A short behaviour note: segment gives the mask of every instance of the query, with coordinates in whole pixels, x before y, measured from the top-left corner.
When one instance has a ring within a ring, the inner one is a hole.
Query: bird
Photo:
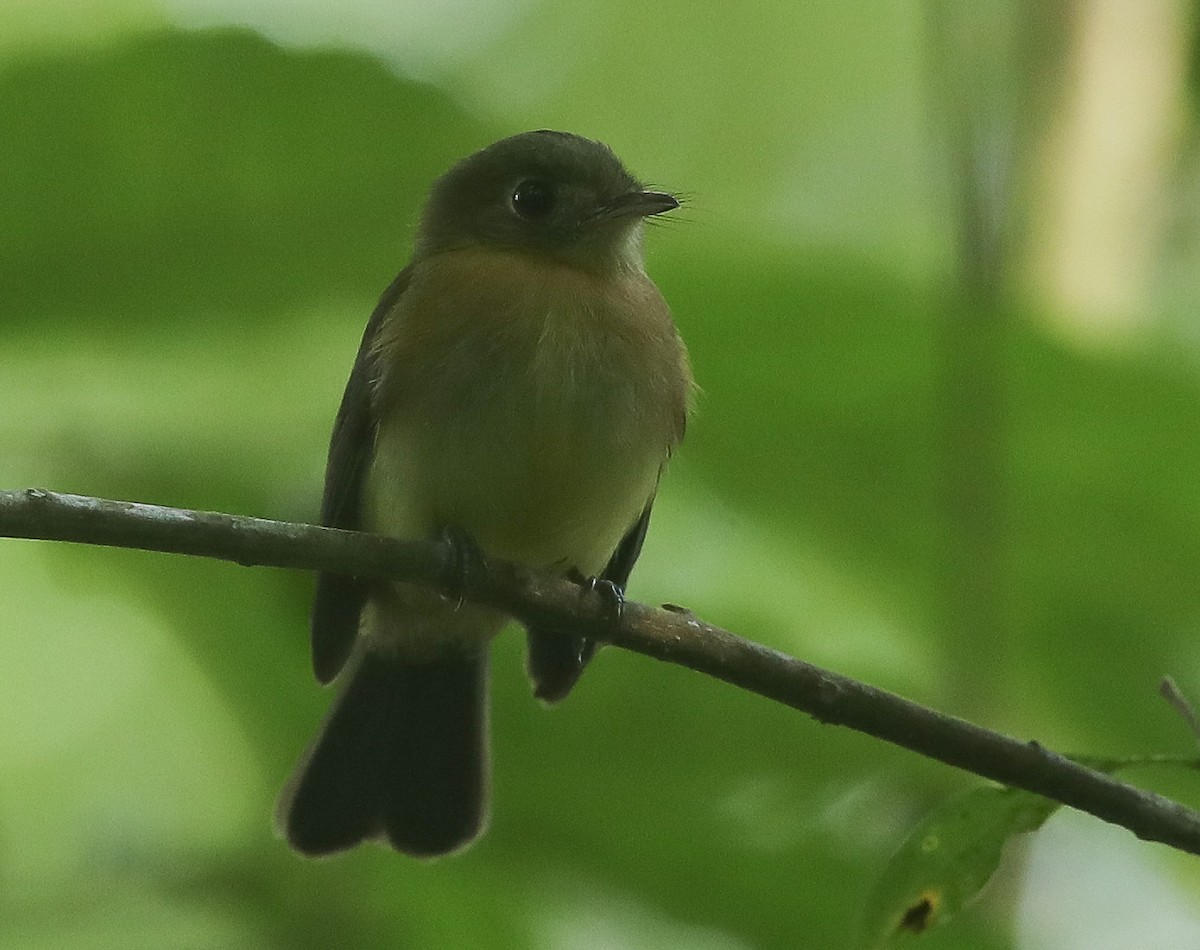
[[[571,133],[541,129],[510,136],[466,156],[433,183],[418,221],[411,260],[384,291],[367,324],[333,425],[320,516],[326,526],[415,539],[448,538],[470,551],[607,588],[618,602],[641,550],[663,469],[683,438],[695,389],[687,351],[663,296],[644,270],[644,222],[680,206],[676,195],[644,186],[605,144]],[[501,613],[408,584],[327,573],[317,575],[311,620],[312,669],[321,685],[337,681],[338,694],[280,796],[277,821],[288,844],[303,856],[324,856],[373,840],[424,860],[463,850],[484,832],[489,812],[489,643],[509,620]],[[527,630],[528,670],[536,697],[551,705],[569,694],[598,646],[574,630],[533,626]]]

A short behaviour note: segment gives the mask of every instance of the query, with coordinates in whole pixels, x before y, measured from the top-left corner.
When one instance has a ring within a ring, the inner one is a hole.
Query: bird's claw
[[[625,602],[623,590],[614,582],[605,578],[593,576],[583,576],[576,568],[568,572],[568,577],[582,588],[584,592],[600,594],[602,602],[602,613],[605,620],[613,624],[619,622],[622,616]]]

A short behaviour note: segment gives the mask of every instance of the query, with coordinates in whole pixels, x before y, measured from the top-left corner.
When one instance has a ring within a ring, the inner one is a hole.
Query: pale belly
[[[635,524],[653,493],[668,449],[661,437],[637,439],[637,417],[607,418],[584,407],[573,418],[570,407],[547,405],[513,392],[514,399],[497,398],[488,404],[469,407],[436,423],[406,414],[390,421],[379,432],[370,490],[373,527],[381,532],[410,537],[428,537],[448,525],[465,531],[488,555],[521,562],[536,569],[564,571],[571,567],[589,576],[600,573],[625,533]]]

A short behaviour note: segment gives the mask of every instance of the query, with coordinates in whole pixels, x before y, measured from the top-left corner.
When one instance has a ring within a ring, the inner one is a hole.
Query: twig
[[[612,623],[603,597],[560,578],[534,574],[506,562],[488,561],[463,582],[449,551],[437,543],[409,541],[301,524],[31,490],[0,492],[0,536],[97,544],[224,559],[243,564],[319,570],[409,581],[503,610],[524,622],[538,621],[547,629],[568,627],[621,647],[695,670],[806,712],[821,722],[846,726],[1000,783],[1037,793],[1126,828],[1141,838],[1200,855],[1200,814],[1164,797],[1138,789],[1030,742],[1024,743],[774,651],[706,623],[680,608],[661,609],[629,602],[618,622]]]

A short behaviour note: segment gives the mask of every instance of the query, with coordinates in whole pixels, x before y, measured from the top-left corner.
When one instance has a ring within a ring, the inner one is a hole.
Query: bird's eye
[[[532,221],[542,220],[548,216],[554,208],[557,197],[552,183],[544,179],[530,178],[519,183],[512,194],[511,203],[513,210],[522,218]]]

